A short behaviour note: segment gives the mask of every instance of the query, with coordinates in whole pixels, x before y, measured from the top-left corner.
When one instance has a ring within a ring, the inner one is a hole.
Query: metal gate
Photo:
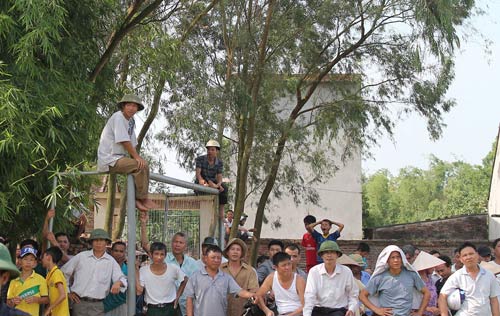
[[[196,259],[199,258],[200,251],[199,247],[200,243],[200,220],[199,211],[179,210],[172,210],[168,211],[162,210],[149,210],[148,215],[149,219],[147,225],[147,235],[150,242],[158,241],[166,244],[168,251],[171,251],[171,239],[174,234],[178,232],[184,232],[188,237],[187,254]],[[137,240],[140,240],[140,221],[137,213],[136,218],[137,222],[137,226],[136,230],[137,234]],[[127,240],[126,232],[129,230],[125,226],[123,239]]]

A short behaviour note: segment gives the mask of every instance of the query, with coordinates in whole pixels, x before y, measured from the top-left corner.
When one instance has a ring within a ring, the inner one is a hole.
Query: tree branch
[[[204,11],[197,15],[194,19],[190,24],[188,28],[184,33],[181,38],[180,42],[183,43],[186,39],[190,33],[194,28],[201,18],[210,12],[210,11],[218,2],[218,0],[212,0],[211,2]]]
[[[128,13],[119,29],[112,33],[111,37],[107,44],[106,51],[102,54],[100,59],[92,71],[89,76],[89,81],[94,82],[102,70],[109,61],[114,51],[126,35],[140,22],[150,14],[161,4],[162,0],[156,0],[149,5],[137,15],[138,16],[133,17],[137,11],[139,6],[144,1],[138,0],[132,3],[127,11]]]

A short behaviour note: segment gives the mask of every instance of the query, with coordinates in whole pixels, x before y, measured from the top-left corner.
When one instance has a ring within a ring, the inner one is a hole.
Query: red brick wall
[[[444,219],[424,221],[419,222],[387,226],[381,227],[377,227],[365,230],[365,237],[369,239],[392,239],[425,240],[429,239],[434,240],[483,240],[488,239],[488,218],[487,214],[482,214],[478,215],[470,215],[456,216]]]

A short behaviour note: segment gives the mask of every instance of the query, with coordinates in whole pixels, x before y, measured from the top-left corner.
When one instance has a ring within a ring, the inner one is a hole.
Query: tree
[[[117,12],[117,7],[101,1],[42,1],[36,2],[11,0],[0,3],[1,36],[0,55],[2,88],[0,98],[0,109],[2,113],[0,121],[0,158],[2,162],[0,169],[1,182],[0,211],[2,232],[13,238],[25,238],[39,231],[47,206],[45,198],[50,194],[52,188],[49,176],[59,170],[64,170],[68,167],[84,168],[87,162],[94,159],[99,130],[103,121],[96,111],[114,95],[112,75],[105,72],[95,84],[91,84],[86,80],[89,61],[97,60],[99,54],[97,34],[102,34],[105,30],[100,21],[109,16],[100,14],[107,11],[109,15]],[[70,179],[64,187],[73,189],[75,182]],[[71,198],[69,189],[62,198],[67,201]]]
[[[1,119],[0,156],[4,163],[0,167],[1,183],[0,206],[1,229],[3,233],[20,238],[34,235],[39,230],[49,199],[59,196],[58,205],[66,205],[74,194],[77,187],[90,187],[90,181],[72,177],[60,182],[59,191],[51,195],[52,183],[48,178],[57,172],[75,169],[91,169],[94,164],[99,135],[107,117],[115,110],[116,100],[126,91],[134,91],[153,101],[155,105],[148,113],[149,118],[139,136],[140,140],[144,139],[151,122],[156,116],[165,82],[171,77],[168,67],[177,64],[178,58],[169,59],[178,49],[178,41],[169,37],[164,22],[180,10],[189,11],[187,24],[179,28],[179,37],[186,37],[192,32],[200,18],[212,8],[216,1],[206,5],[200,1],[184,5],[180,2],[136,0],[125,3],[100,1],[40,1],[8,0],[0,3],[0,84],[2,88],[0,98]],[[150,67],[167,68],[161,71]]]
[[[267,203],[272,196],[277,198],[285,192],[294,195],[298,201],[304,198],[318,203],[316,191],[299,189],[331,175],[327,170],[336,170],[324,155],[327,150],[339,153],[347,160],[351,152],[374,143],[382,132],[391,133],[395,120],[390,114],[390,104],[398,103],[402,112],[415,112],[427,119],[430,136],[437,139],[441,132],[441,115],[451,109],[453,103],[444,97],[453,76],[453,51],[459,44],[457,30],[470,15],[474,7],[474,1],[306,1],[240,1],[222,1],[216,12],[203,21],[211,27],[202,28],[188,41],[191,45],[185,52],[192,65],[183,86],[175,89],[181,101],[175,103],[175,110],[169,113],[169,124],[172,132],[165,138],[167,143],[178,150],[184,165],[191,167],[197,149],[205,140],[223,132],[226,140],[232,145],[228,151],[235,154],[235,220],[242,213],[249,194],[258,197],[255,226],[259,237]],[[334,91],[339,98],[314,105],[310,102],[320,84],[329,78],[338,84]],[[306,179],[296,165],[299,160],[311,165],[312,179]],[[277,105],[279,99],[290,96],[289,105],[283,108]],[[344,146],[334,148],[335,140],[341,139]],[[280,165],[285,156],[289,163],[285,166]],[[335,78],[333,73],[343,74]]]
[[[477,214],[486,212],[493,161],[496,146],[495,144],[483,160],[482,165],[472,165],[462,161],[446,162],[432,155],[429,158],[429,169],[425,170],[413,167],[402,168],[396,177],[391,176],[386,170],[381,170],[366,178],[363,184],[364,214],[364,226],[370,227],[440,218],[457,215],[472,214]]]
[[[491,172],[488,174],[484,172],[482,166],[471,165],[460,161],[453,163],[453,174],[450,178],[446,186],[444,191],[446,199],[445,210],[447,215],[475,214],[486,212],[488,199],[489,187],[491,176]]]
[[[384,222],[391,221],[393,214],[391,207],[391,203],[390,182],[389,177],[391,176],[388,170],[380,170],[368,178],[363,184],[363,199],[366,201],[364,210],[366,211],[365,218],[363,225],[367,227],[379,226]]]

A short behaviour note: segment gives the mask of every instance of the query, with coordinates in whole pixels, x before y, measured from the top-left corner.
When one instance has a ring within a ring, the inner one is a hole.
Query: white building
[[[292,197],[284,194],[280,200],[271,197],[271,201],[267,206],[265,214],[268,222],[263,224],[261,238],[300,239],[305,232],[303,218],[309,214],[314,215],[319,220],[327,218],[345,225],[341,238],[354,240],[362,239],[362,194],[361,171],[361,155],[359,151],[354,153],[349,161],[342,163],[340,153],[345,146],[342,141],[337,140],[334,146],[338,149],[336,154],[330,152],[330,156],[338,169],[333,177],[323,183],[313,185],[320,197],[319,205],[305,204],[296,205]],[[340,85],[345,87],[345,79],[343,82],[331,79],[321,83],[306,107],[310,107],[325,102],[330,102],[337,98],[334,87]],[[245,213],[249,215],[246,226],[251,227],[255,220],[256,205],[261,195],[251,194],[245,205]],[[278,107],[289,108],[294,104],[294,99],[291,95],[289,98],[283,98],[278,101]],[[284,157],[279,168],[294,162]],[[232,168],[236,172],[236,166]]]
[[[489,237],[490,240],[494,240],[500,236],[500,152],[499,148],[500,130],[499,128],[499,133],[497,137],[497,144],[490,185],[490,190],[488,203]]]

